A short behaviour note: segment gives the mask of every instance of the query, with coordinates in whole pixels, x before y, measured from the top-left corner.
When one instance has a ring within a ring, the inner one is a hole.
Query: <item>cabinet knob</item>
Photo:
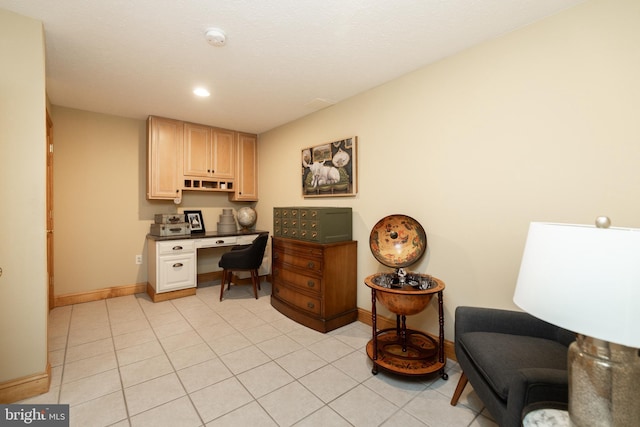
[[[311,302],[308,302],[307,305],[308,308],[313,309],[315,306],[315,304]]]
[[[175,263],[174,265],[173,263],[173,268],[178,268],[183,267],[183,263]]]
[[[310,261],[311,262],[308,262],[307,266],[309,269],[313,269],[315,267],[315,263]]]
[[[312,288],[315,287],[315,282],[313,280],[309,280],[307,283],[308,287]]]

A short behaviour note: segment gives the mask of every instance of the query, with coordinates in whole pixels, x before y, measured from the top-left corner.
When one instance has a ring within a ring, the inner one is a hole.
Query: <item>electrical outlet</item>
[[[135,263],[139,265],[140,264],[142,264],[142,255],[136,255],[135,258]]]

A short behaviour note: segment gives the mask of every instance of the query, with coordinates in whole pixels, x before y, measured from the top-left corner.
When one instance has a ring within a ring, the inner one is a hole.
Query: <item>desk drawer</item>
[[[196,286],[195,263],[195,253],[171,256],[168,255],[161,258],[159,262],[159,270],[158,274],[159,278],[156,292],[158,293],[188,288]]]
[[[158,254],[163,255],[187,253],[193,252],[195,247],[193,240],[173,240],[171,241],[157,242],[158,248]]]
[[[201,239],[195,239],[195,247],[199,249],[202,248],[223,247],[228,246],[233,246],[238,244],[238,236],[229,236],[225,237],[220,237]]]

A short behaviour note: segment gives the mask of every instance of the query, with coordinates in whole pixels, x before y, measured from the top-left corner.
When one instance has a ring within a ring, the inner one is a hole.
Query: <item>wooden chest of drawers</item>
[[[277,237],[272,238],[272,267],[273,287],[271,303],[274,308],[297,322],[321,332],[327,332],[357,320],[357,241],[348,241],[322,244]]]

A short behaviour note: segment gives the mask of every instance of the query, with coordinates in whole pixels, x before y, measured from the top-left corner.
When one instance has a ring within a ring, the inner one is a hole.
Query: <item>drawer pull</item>
[[[218,240],[217,239],[216,244],[221,244],[225,243],[224,240]]]
[[[315,282],[313,280],[309,280],[307,283],[308,287],[313,288],[315,286]]]
[[[171,249],[176,250],[181,250],[184,248],[181,246],[175,246]]]
[[[183,267],[183,263],[175,263],[174,265],[173,263],[173,268],[176,268]]]
[[[308,302],[307,305],[307,306],[309,309],[313,309],[315,306],[316,305],[312,302]]]
[[[311,262],[308,262],[307,266],[309,269],[313,269],[315,267],[315,263],[310,261]]]

